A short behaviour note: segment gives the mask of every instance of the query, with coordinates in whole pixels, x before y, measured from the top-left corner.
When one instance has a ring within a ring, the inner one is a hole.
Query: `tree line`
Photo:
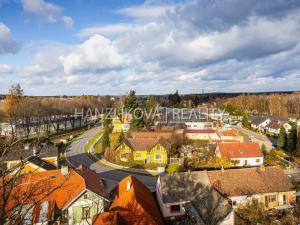
[[[237,114],[241,115],[243,112],[247,112],[250,114],[261,115],[292,116],[300,116],[300,92],[296,92],[291,94],[281,94],[277,93],[269,95],[265,94],[256,95],[252,94],[244,94],[234,97],[225,99],[223,98],[216,100],[220,108],[225,108],[230,114]]]

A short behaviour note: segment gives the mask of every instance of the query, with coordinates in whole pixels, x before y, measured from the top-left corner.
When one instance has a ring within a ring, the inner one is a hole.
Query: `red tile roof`
[[[223,136],[239,136],[239,135],[236,130],[226,130],[222,131],[224,130],[221,130],[217,131],[218,135]]]
[[[111,205],[109,212],[103,213],[99,215],[94,217],[94,225],[117,225],[121,224],[134,225],[139,225],[143,224],[152,225],[160,225],[164,224],[160,212],[156,203],[149,189],[133,176],[128,176],[121,181],[113,191],[115,197]],[[131,184],[129,191],[127,188],[127,182]]]
[[[263,157],[263,155],[258,144],[259,143],[251,142],[242,142],[244,143],[238,142],[233,142],[231,143],[218,143],[217,146],[220,152],[221,156],[221,157],[230,158],[246,158],[259,157]]]

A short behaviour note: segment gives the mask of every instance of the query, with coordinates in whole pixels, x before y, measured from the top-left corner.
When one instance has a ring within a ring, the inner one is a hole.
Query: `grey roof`
[[[34,164],[35,165],[42,168],[46,170],[54,170],[58,168],[54,165],[44,160],[37,156],[32,156],[30,157],[29,157],[27,161]]]
[[[228,201],[221,196],[216,190],[212,188],[206,171],[198,171],[194,172],[179,173],[169,174],[165,174],[160,176],[160,180],[162,197],[164,203],[168,203],[189,202],[184,205],[188,217],[193,220],[200,221],[202,220],[204,224],[215,225],[220,223],[228,214],[232,212],[232,208]],[[198,214],[194,214],[196,210]]]
[[[251,124],[258,125],[262,123],[269,118],[267,117],[258,117],[254,118],[252,121],[251,119]]]

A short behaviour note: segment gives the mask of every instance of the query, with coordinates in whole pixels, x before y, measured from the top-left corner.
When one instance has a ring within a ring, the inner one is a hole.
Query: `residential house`
[[[267,117],[254,117],[254,118],[250,120],[250,123],[252,128],[260,131],[264,131],[265,127],[271,122],[271,119]]]
[[[223,141],[226,142],[242,142],[244,141],[244,137],[238,133],[238,131],[234,129],[230,130],[219,130],[216,132],[220,138],[220,141],[223,142]]]
[[[94,216],[93,223],[95,225],[139,225],[143,224],[152,225],[163,225],[164,223],[160,212],[158,208],[155,200],[152,194],[146,186],[133,176],[129,176],[120,181],[119,183],[112,192],[113,200],[111,205],[109,211]]]
[[[281,128],[283,127],[288,134],[291,128],[292,128],[290,124],[288,122],[277,120],[272,120],[265,128],[266,132],[268,132],[270,134],[275,135],[279,135],[280,131]]]
[[[201,122],[194,121],[196,122],[190,121],[192,122],[185,122],[185,124],[187,128],[187,129],[191,130],[195,129],[196,130],[200,130],[204,129],[205,130],[209,129],[213,129],[213,124],[212,122],[200,121]]]
[[[118,133],[122,131],[127,133],[130,128],[130,124],[126,118],[125,117],[122,121],[119,117],[115,117],[112,119],[113,131],[113,132]]]
[[[158,138],[125,138],[122,144],[119,145],[116,149],[119,159],[126,162],[131,160],[138,161],[146,163],[152,163],[167,164],[168,160],[168,153],[171,147],[170,143],[162,137]]]
[[[29,173],[21,175],[19,178],[11,191],[10,198],[6,208],[7,212],[12,212],[10,222],[15,220],[18,214],[18,210],[21,210],[21,214],[24,214],[24,209],[29,211],[23,216],[27,219],[29,224],[53,223],[58,220],[62,224],[79,224],[83,225],[87,224],[91,224],[93,216],[104,211],[109,205],[108,195],[105,190],[103,183],[98,174],[84,166],[81,166],[73,170],[69,170],[68,167],[64,167],[60,170],[53,170],[36,173]]]
[[[227,158],[233,161],[234,161],[235,166],[239,167],[248,166],[258,166],[263,165],[263,154],[260,149],[259,144],[255,142],[244,142],[242,143],[237,142],[233,143],[218,143],[216,147],[215,152],[216,156],[220,158]]]
[[[277,166],[265,167],[249,168],[221,170],[209,171],[207,172],[210,182],[217,191],[222,194],[222,196],[229,198],[233,207],[241,207],[247,203],[252,201],[256,201],[263,204],[266,209],[283,209],[292,207],[296,202],[296,190],[281,168]]]
[[[209,141],[210,139],[210,134],[216,133],[215,132],[215,131],[211,129],[186,129],[185,131],[185,135],[187,139],[194,140],[202,140]]]
[[[22,173],[35,172],[40,172],[49,170],[53,170],[57,169],[58,151],[57,147],[52,144],[48,145],[38,146],[33,146],[25,145],[23,149],[15,149],[8,152],[4,157],[7,165],[7,169],[11,169],[13,173],[21,169]],[[21,164],[22,161],[22,166]]]
[[[167,174],[160,175],[157,181],[156,192],[156,196],[164,219],[179,220],[184,222],[181,224],[222,225],[227,225],[234,224],[234,215],[233,210],[229,202],[213,189],[208,178],[206,171],[194,171],[196,172],[191,172]]]

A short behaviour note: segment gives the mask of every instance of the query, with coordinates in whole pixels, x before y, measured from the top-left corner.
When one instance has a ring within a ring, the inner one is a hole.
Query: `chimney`
[[[126,190],[129,191],[131,187],[131,183],[132,182],[128,181],[127,182]]]
[[[68,175],[69,171],[69,170],[68,166],[64,165],[62,166],[61,167],[61,174],[64,176]]]

